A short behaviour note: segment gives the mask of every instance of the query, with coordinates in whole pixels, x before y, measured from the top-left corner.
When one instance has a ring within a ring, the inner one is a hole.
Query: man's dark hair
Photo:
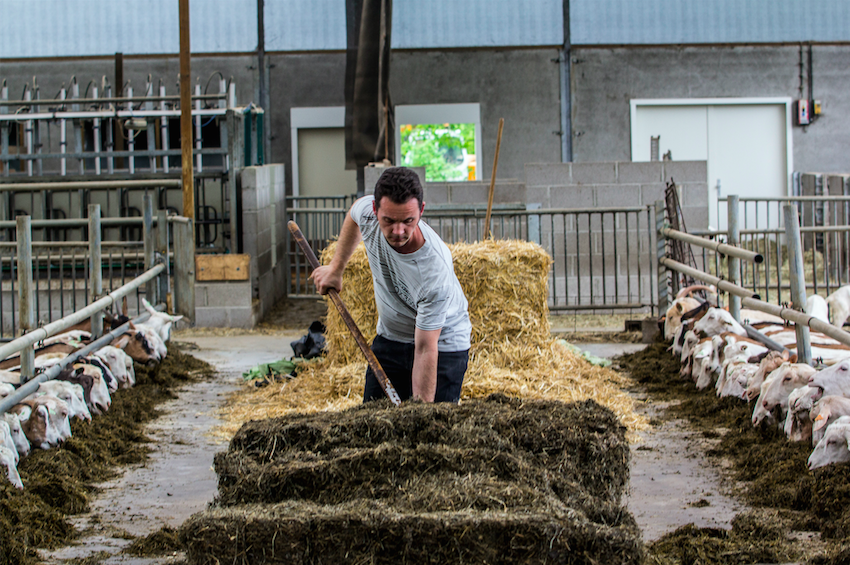
[[[403,167],[392,167],[386,169],[381,175],[376,184],[374,194],[376,205],[377,207],[383,197],[387,197],[393,202],[397,204],[404,204],[412,198],[416,198],[421,209],[424,197],[422,186],[418,176],[413,170]]]

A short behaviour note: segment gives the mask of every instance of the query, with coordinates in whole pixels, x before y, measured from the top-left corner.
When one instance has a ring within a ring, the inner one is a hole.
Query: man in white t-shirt
[[[346,215],[334,255],[329,265],[317,268],[311,276],[321,295],[333,288],[341,291],[343,270],[362,237],[371,268],[378,315],[377,335],[371,347],[402,400],[413,397],[430,402],[458,402],[467,365],[471,331],[466,298],[453,269],[451,253],[443,241],[421,218],[424,209],[423,192],[418,176],[409,168],[393,167],[384,171],[376,185],[374,195],[358,199]],[[371,368],[366,373],[364,401],[382,398],[384,394]]]

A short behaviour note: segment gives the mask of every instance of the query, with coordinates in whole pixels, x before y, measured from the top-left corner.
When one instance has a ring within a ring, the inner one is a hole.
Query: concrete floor
[[[125,556],[119,552],[130,542],[127,535],[144,536],[166,525],[176,528],[191,515],[204,509],[216,494],[217,486],[212,464],[213,454],[226,449],[226,443],[212,437],[209,432],[218,422],[214,411],[222,405],[225,396],[237,387],[243,372],[258,364],[291,357],[289,343],[302,335],[302,330],[271,335],[178,335],[173,339],[187,347],[187,352],[214,365],[219,373],[214,380],[190,385],[179,391],[179,398],[164,406],[164,415],[150,425],[148,432],[158,445],[147,463],[129,468],[121,477],[100,486],[104,489],[93,502],[91,514],[73,518],[78,527],[90,530],[76,545],[56,551],[43,553],[46,563],[61,563],[65,560],[85,558],[103,552],[105,565],[150,565],[170,563],[180,559],[181,555],[152,559]],[[641,434],[641,442],[632,446],[631,485],[627,503],[648,541],[689,522],[702,526],[727,527],[740,506],[725,495],[718,471],[706,462],[704,454],[706,445],[690,434],[681,422],[668,422]],[[610,357],[643,348],[641,344],[593,343],[576,345],[597,356]],[[638,406],[649,418],[662,407],[642,398]]]

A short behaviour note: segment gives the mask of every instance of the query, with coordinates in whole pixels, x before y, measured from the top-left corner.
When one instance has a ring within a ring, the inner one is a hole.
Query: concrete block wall
[[[636,216],[630,214],[628,227],[624,215],[599,217],[594,215],[590,224],[587,216],[571,217],[555,221],[554,225],[541,222],[541,239],[545,247],[553,250],[555,258],[551,282],[560,300],[575,303],[599,302],[602,296],[612,302],[649,302],[652,295],[650,269],[644,267],[638,277],[637,266],[648,267],[654,238],[645,212]],[[703,161],[667,161],[645,162],[614,161],[593,163],[535,163],[526,165],[525,200],[528,204],[538,203],[544,209],[575,208],[644,207],[664,198],[666,183],[673,180],[680,190],[680,201],[686,226],[690,230],[708,228],[708,197],[707,164]]]
[[[196,326],[253,328],[285,293],[284,250],[285,209],[284,167],[280,164],[243,168],[238,175],[242,206],[242,230],[243,252],[251,256],[249,281],[196,282]]]

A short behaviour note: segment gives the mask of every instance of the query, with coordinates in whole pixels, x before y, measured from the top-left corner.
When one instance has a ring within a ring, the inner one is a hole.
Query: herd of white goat
[[[775,343],[783,347],[783,351],[770,350],[760,341],[750,339],[745,329],[727,311],[689,297],[696,290],[711,292],[713,288],[698,285],[681,290],[665,315],[664,336],[674,341],[671,350],[682,359],[680,376],[693,379],[698,389],[713,387],[718,396],[736,397],[753,404],[752,422],[755,427],[765,422],[782,428],[790,441],[812,441],[813,450],[808,460],[809,470],[840,462],[850,462],[850,347],[818,332],[810,331],[812,358],[819,369],[796,361],[796,329],[780,318],[752,310],[742,309],[741,317]],[[850,313],[850,286],[843,286],[825,299],[816,295],[807,299],[806,312],[813,317],[842,328]]]
[[[159,362],[167,355],[165,343],[169,340],[172,324],[182,318],[157,311],[143,298],[144,305],[151,315],[147,322],[130,326],[129,331],[90,356],[81,358],[62,370],[56,378],[40,383],[38,390],[0,416],[0,469],[5,469],[8,480],[17,488],[24,489],[17,467],[18,462],[33,449],[51,449],[71,437],[70,419],[77,418],[90,422],[93,416],[97,416],[108,410],[111,404],[111,395],[119,389],[132,387],[135,383],[134,361],[147,365]],[[37,374],[43,372],[86,344],[91,338],[90,331],[76,328],[45,340],[36,351],[35,364]],[[21,385],[20,356],[15,356],[0,362],[0,399],[10,395]]]

